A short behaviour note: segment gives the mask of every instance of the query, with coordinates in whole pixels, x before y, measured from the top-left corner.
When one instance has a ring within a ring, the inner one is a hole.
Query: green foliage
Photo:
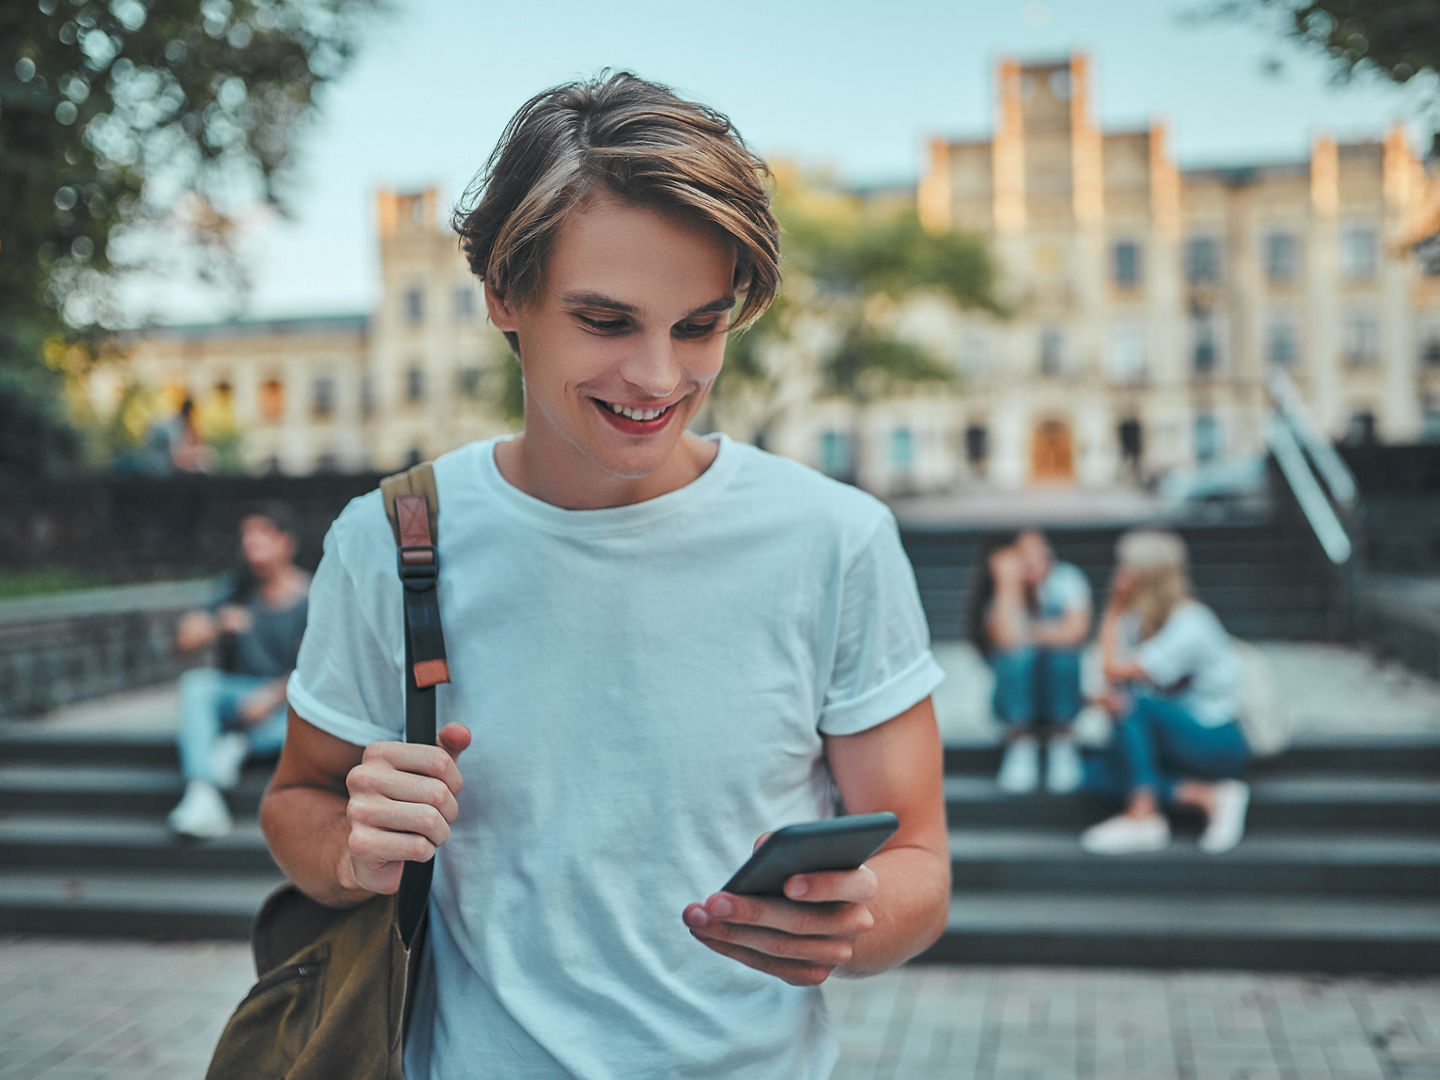
[[[1332,60],[1337,78],[1348,79],[1362,71],[1371,71],[1402,85],[1424,72],[1440,75],[1440,0],[1321,0],[1312,3],[1295,0],[1223,0],[1200,13],[1204,17],[1277,19],[1282,32],[1293,39],[1325,53]],[[1281,65],[1276,59],[1269,65],[1277,71]]]
[[[782,229],[784,286],[769,310],[747,331],[729,338],[725,365],[714,392],[721,400],[744,389],[761,390],[776,377],[763,360],[767,347],[790,339],[803,308],[819,309],[826,321],[840,330],[838,345],[820,360],[821,391],[866,401],[912,384],[953,379],[953,372],[919,346],[896,339],[876,317],[876,311],[884,311],[922,291],[937,294],[958,306],[1002,313],[994,295],[994,272],[985,246],[978,238],[951,232],[932,234],[923,228],[913,207],[872,207],[828,184],[780,167],[772,206]]]
[[[341,72],[352,58],[364,19],[379,0],[15,0],[0,6],[0,39],[7,45],[0,69],[0,282],[0,321],[13,332],[0,336],[0,367],[8,372],[40,369],[43,343],[57,339],[95,350],[106,326],[114,322],[113,283],[124,272],[154,267],[176,248],[195,251],[202,278],[237,286],[244,282],[231,248],[234,206],[257,198],[285,212],[287,165],[322,86]],[[0,453],[0,469],[42,470],[56,463],[57,444],[7,441]],[[41,425],[54,417],[43,393],[9,399]],[[167,242],[145,246],[135,239],[164,224]]]

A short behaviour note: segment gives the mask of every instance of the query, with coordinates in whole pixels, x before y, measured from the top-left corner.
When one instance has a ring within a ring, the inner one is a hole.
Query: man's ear
[[[517,330],[514,309],[507,301],[494,291],[489,283],[484,282],[484,293],[490,320],[495,327],[503,331],[513,331]]]

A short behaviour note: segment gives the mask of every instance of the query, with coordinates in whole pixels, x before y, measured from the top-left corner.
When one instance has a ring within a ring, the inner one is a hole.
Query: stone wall
[[[0,717],[9,718],[37,714],[70,702],[174,679],[194,658],[181,656],[173,645],[179,615],[207,601],[214,589],[213,582],[196,581],[95,590],[0,603]]]

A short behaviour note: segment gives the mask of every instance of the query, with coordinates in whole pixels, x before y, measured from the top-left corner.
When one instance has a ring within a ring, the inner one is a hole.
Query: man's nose
[[[658,399],[669,397],[680,384],[682,371],[673,342],[667,334],[642,337],[637,340],[621,365],[621,374],[624,380],[646,396]]]

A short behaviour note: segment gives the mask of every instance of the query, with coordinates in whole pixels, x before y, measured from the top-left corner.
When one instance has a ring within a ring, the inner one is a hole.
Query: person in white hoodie
[[[1116,721],[1107,750],[1087,763],[1086,789],[1123,799],[1124,811],[1085,830],[1080,844],[1097,855],[1162,850],[1171,840],[1165,807],[1177,805],[1199,809],[1209,821],[1198,846],[1213,854],[1234,848],[1242,837],[1250,790],[1240,779],[1252,755],[1237,716],[1240,710],[1240,661],[1232,639],[1211,609],[1194,599],[1186,570],[1187,556],[1182,538],[1167,529],[1141,529],[1122,535],[1117,547],[1117,569],[1099,632],[1107,687],[1100,700]]]

